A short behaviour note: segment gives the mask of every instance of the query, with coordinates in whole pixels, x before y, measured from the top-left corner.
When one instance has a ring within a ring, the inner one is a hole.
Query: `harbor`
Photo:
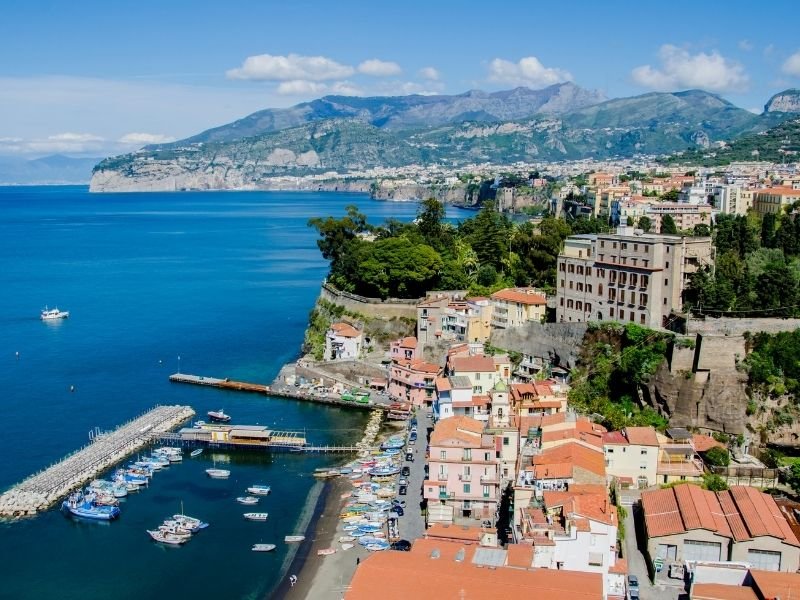
[[[95,436],[89,444],[46,469],[35,474],[12,487],[0,496],[0,517],[12,517],[31,516],[51,506],[60,499],[112,466],[151,442],[161,434],[171,430],[192,418],[194,411],[190,406],[175,405],[171,406],[157,406],[136,418],[122,425],[113,431]]]

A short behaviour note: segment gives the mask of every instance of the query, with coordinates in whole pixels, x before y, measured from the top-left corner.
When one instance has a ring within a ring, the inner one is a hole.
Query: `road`
[[[397,497],[406,500],[406,507],[403,515],[399,520],[400,538],[412,541],[422,537],[425,531],[425,518],[422,512],[422,495],[425,476],[424,468],[426,463],[425,458],[427,439],[427,429],[431,422],[426,415],[426,409],[422,406],[417,413],[417,425],[418,437],[415,443],[406,447],[406,451],[413,448],[414,462],[403,461],[403,466],[409,466],[411,473],[407,478],[409,482],[407,495]]]

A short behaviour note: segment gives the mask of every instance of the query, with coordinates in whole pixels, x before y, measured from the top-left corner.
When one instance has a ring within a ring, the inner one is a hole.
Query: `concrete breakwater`
[[[169,406],[157,406],[138,417],[120,426],[113,431],[96,437],[93,442],[46,469],[29,477],[0,495],[0,517],[16,517],[32,515],[47,508],[74,489],[95,477],[99,473],[125,458],[150,442],[158,434],[166,432],[191,419],[195,412],[190,406],[173,405]]]

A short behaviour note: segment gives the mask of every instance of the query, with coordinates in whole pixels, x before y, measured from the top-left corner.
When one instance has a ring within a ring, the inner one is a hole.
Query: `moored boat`
[[[186,542],[188,539],[182,536],[178,536],[159,530],[147,530],[147,532],[154,541],[165,544],[172,545],[180,545]]]
[[[254,495],[261,496],[269,495],[271,491],[271,487],[268,485],[263,485],[257,484],[251,486],[247,488],[247,492]]]
[[[212,421],[221,422],[228,422],[231,420],[231,416],[224,413],[225,412],[221,409],[218,411],[208,411],[207,415]]]
[[[257,552],[268,552],[273,550],[276,548],[276,544],[267,544],[259,543],[252,546],[251,550]]]
[[[258,503],[259,499],[253,496],[245,496],[243,497],[237,497],[236,500],[239,503],[245,505],[254,505]]]
[[[244,519],[252,521],[266,521],[268,517],[268,513],[264,512],[259,513],[257,512],[253,512],[249,513],[244,513]]]
[[[206,469],[206,472],[209,477],[216,479],[226,479],[231,475],[229,470],[213,468],[208,468],[210,469]]]
[[[301,542],[305,539],[305,535],[287,535],[284,539],[285,542],[290,543],[297,542]]]
[[[194,450],[190,453],[190,457],[196,457],[203,453],[203,449],[201,448],[199,448]]]
[[[96,496],[93,494],[84,494],[77,492],[70,495],[62,504],[62,509],[75,516],[89,519],[100,520],[112,520],[117,518],[120,513],[120,509],[116,506],[100,505],[96,503]]]
[[[324,549],[320,549],[317,551],[317,555],[320,556],[325,556],[334,554],[337,550],[334,548],[326,548]]]
[[[195,533],[208,527],[208,523],[204,522],[199,519],[181,514],[177,514],[172,517],[173,520],[192,533]]]

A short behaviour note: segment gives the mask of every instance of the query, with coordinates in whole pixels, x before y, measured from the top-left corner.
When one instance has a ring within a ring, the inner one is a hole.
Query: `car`
[[[630,589],[628,593],[628,596],[629,600],[639,600],[639,597],[640,598],[638,589]]]
[[[406,477],[409,476],[410,476],[410,469],[408,466],[404,466],[401,470],[401,475]]]
[[[408,444],[409,445],[415,445],[416,438],[413,438],[413,437],[409,439]]]
[[[408,481],[405,477],[401,477],[398,482],[400,486],[408,486]]]
[[[397,505],[394,505],[392,509],[393,512],[398,516],[404,516],[404,510],[401,506]]]
[[[396,498],[392,500],[391,504],[394,506],[399,506],[403,508],[407,507],[406,506],[406,501],[401,499]]]
[[[434,415],[433,416],[433,411],[428,411],[426,414],[426,415],[428,419],[432,419]]]
[[[639,587],[639,584],[638,579],[636,575],[629,575],[628,578],[628,587],[629,591],[634,589],[638,591]]]
[[[407,486],[405,485],[401,485],[398,490],[400,495],[407,495]]]
[[[409,462],[413,462],[414,461],[414,457],[412,452],[407,452],[405,456],[405,460]]]
[[[410,551],[412,544],[407,540],[399,540],[390,544],[390,549],[398,551]]]

